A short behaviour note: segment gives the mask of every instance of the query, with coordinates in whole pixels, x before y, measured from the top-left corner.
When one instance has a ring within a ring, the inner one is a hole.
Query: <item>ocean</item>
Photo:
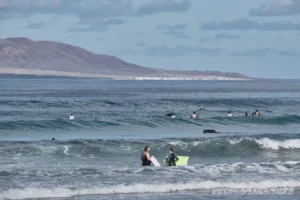
[[[195,199],[254,200],[261,199],[284,200],[300,200],[300,81],[147,81],[122,81],[76,78],[65,78],[19,77],[0,78],[0,199],[67,199],[132,200]],[[177,155],[190,157],[188,167],[141,167],[140,155],[145,145],[150,145],[150,153],[162,164],[170,146],[174,147]],[[214,129],[223,133],[217,134],[202,134],[203,129]],[[177,119],[165,118],[166,112],[176,112]],[[260,117],[250,116],[257,109],[262,113]],[[194,119],[189,117],[195,110],[200,118]],[[69,114],[74,112],[75,120],[69,121]],[[234,116],[228,119],[226,115],[230,110]],[[207,107],[208,111],[198,111],[203,107]],[[250,113],[247,118],[245,112]]]

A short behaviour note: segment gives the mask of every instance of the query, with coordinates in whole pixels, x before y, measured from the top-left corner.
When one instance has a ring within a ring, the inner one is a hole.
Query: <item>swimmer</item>
[[[69,117],[69,121],[70,119],[71,121],[75,119],[75,117],[73,113],[71,113]]]
[[[259,110],[256,110],[253,114],[253,116],[257,116],[256,117],[260,116],[260,114]]]
[[[216,131],[217,130],[211,129],[207,129],[203,130],[203,133],[221,133]]]
[[[171,112],[167,114],[166,117],[172,118],[176,118],[176,114],[173,112]]]
[[[229,111],[227,115],[227,117],[232,117],[233,116],[231,111]]]
[[[191,115],[191,118],[197,118],[196,112],[192,112],[194,113]]]

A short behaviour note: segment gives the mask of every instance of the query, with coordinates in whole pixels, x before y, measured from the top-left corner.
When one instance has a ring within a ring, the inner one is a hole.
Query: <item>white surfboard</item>
[[[159,162],[158,162],[154,156],[151,156],[151,161],[153,165],[154,166],[158,166],[156,167],[161,166]]]

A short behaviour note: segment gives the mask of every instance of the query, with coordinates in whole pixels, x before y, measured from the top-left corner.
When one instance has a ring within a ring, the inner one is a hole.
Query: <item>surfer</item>
[[[73,113],[71,113],[69,117],[69,121],[70,119],[71,121],[75,119],[75,117]]]
[[[227,117],[232,117],[233,116],[231,111],[229,111],[227,115]]]
[[[206,111],[208,109],[205,107],[198,109],[201,111]]]
[[[172,118],[176,118],[176,114],[173,112],[169,112],[171,113],[167,113],[166,116],[167,117]]]
[[[141,155],[142,166],[150,166],[151,164],[151,157],[149,153],[150,152],[150,148],[149,146],[145,146],[144,150]]]
[[[245,112],[245,117],[248,117],[248,112]]]
[[[197,118],[196,112],[192,112],[194,113],[191,115],[191,118]]]
[[[176,166],[176,162],[180,159],[175,155],[174,150],[174,149],[175,148],[171,147],[169,149],[169,156],[166,158],[168,163],[168,166]]]
[[[261,115],[260,114],[259,110],[256,110],[252,115],[257,117]]]
[[[204,128],[203,133],[221,133],[213,129],[205,129]]]

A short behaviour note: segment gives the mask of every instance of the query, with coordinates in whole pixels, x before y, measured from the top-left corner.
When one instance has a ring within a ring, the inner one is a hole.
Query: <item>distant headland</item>
[[[52,41],[36,41],[26,38],[10,38],[6,39],[0,39],[0,74],[38,75],[45,76],[57,76],[80,77],[94,77],[121,80],[249,80],[250,78],[244,75],[237,73],[228,73],[216,71],[206,71],[170,70],[166,70],[140,66],[135,64],[131,64],[116,57],[102,54],[95,54],[79,47]]]

